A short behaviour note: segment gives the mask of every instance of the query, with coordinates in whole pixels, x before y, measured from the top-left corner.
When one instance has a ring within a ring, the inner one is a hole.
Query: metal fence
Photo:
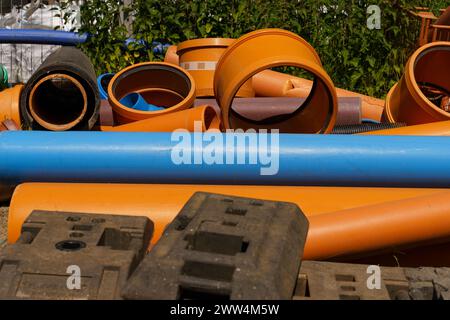
[[[47,1],[39,0],[0,0],[0,28],[15,29],[41,29],[75,31],[79,26],[79,5],[81,5],[81,1],[76,2],[72,1],[68,4],[63,0],[58,1],[52,0]],[[18,44],[0,43],[0,64],[4,65],[8,71],[10,83],[26,82],[46,57],[58,47],[53,45],[27,44]]]

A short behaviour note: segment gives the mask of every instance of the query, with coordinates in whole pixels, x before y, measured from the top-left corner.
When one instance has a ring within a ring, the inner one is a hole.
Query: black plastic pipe
[[[100,96],[96,81],[96,76],[93,65],[87,56],[79,49],[72,47],[62,47],[50,55],[35,72],[26,84],[21,96],[20,107],[24,127],[36,130],[64,131],[69,130],[91,130],[99,118]]]

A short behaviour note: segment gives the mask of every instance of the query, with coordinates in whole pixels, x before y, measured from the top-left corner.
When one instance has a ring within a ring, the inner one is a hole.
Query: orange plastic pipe
[[[10,204],[8,227],[8,239],[10,243],[15,242],[19,236],[22,224],[28,215],[35,209],[61,211],[113,214],[127,214],[149,217],[155,224],[153,243],[157,241],[166,225],[171,222],[184,205],[195,192],[199,191],[271,200],[292,202],[298,204],[304,213],[310,217],[324,213],[376,204],[384,202],[410,198],[437,193],[443,189],[379,188],[325,187],[253,186],[225,186],[203,185],[155,185],[133,184],[109,184],[27,183],[17,186]],[[339,224],[344,224],[343,220],[339,220]]]
[[[24,87],[23,85],[17,85],[11,88],[8,88],[0,92],[0,122],[3,122],[5,120],[13,120],[17,124],[20,129],[21,125],[21,120],[19,106],[20,99],[21,93]]]
[[[225,51],[236,39],[218,38],[203,38],[201,39],[197,39],[185,41],[179,44],[177,48],[177,54],[179,58],[179,65],[190,73],[196,81],[196,97],[214,97],[214,76],[217,62]],[[252,87],[251,78],[239,90],[237,94],[238,97],[254,97],[255,94]],[[171,60],[175,60],[172,56]]]
[[[420,196],[413,198],[381,203],[360,208],[355,208],[332,212],[312,217],[308,220],[310,225],[303,258],[307,260],[324,260],[341,256],[349,256],[366,252],[371,252],[388,248],[406,246],[417,243],[428,242],[450,237],[450,190]]]
[[[404,74],[399,82],[393,86],[386,98],[386,105],[383,117],[387,122],[404,122],[410,125],[414,125],[440,121],[450,120],[450,113],[443,110],[428,99],[421,90],[418,83],[430,83],[438,86],[450,93],[450,77],[448,73],[450,69],[450,42],[435,42],[426,45],[420,48],[411,56],[406,65]]]
[[[235,128],[248,129],[278,129],[283,133],[328,133],[333,129],[337,113],[337,100],[336,91],[332,81],[323,68],[319,57],[313,47],[298,35],[281,29],[262,29],[247,34],[233,42],[223,54],[217,64],[214,80],[214,93],[222,112],[222,122],[225,129]],[[316,77],[316,84],[306,103],[294,113],[280,117],[275,117],[260,122],[242,117],[233,112],[232,104],[237,92],[245,82],[261,71],[279,66],[290,66],[300,68],[308,71]]]
[[[253,88],[257,96],[280,97],[288,96],[293,97],[306,98],[311,91],[313,85],[313,81],[274,71],[270,70],[265,70],[253,76]],[[380,121],[384,110],[384,100],[379,99],[342,89],[336,87],[336,93],[339,98],[348,97],[360,97],[362,102],[362,118]]]
[[[440,122],[436,122],[427,124],[410,126],[402,127],[393,129],[389,129],[364,133],[361,135],[402,135],[425,136],[450,136],[450,121],[442,121]]]
[[[427,41],[430,42],[435,41],[434,36],[433,38],[435,30],[433,30],[433,26],[435,25],[442,26],[450,26],[450,6],[445,9],[441,9],[443,10],[441,16],[432,24],[430,29],[427,34]]]
[[[167,50],[164,58],[164,62],[171,63],[177,65],[179,65],[179,57],[177,54],[177,46],[175,45],[170,45]]]
[[[124,124],[187,109],[193,106],[195,98],[195,82],[191,75],[181,68],[170,63],[158,62],[145,62],[130,66],[115,74],[108,86],[108,91],[109,101],[113,111],[114,120],[117,125]],[[142,111],[129,108],[122,104],[120,100],[127,95],[134,92],[140,93],[147,102],[166,109],[155,111]]]
[[[201,130],[203,132],[210,129],[220,129],[220,119],[214,108],[208,105],[204,105],[190,109],[171,113],[118,126],[112,127],[102,126],[100,130],[105,131],[134,132],[171,132],[178,129],[185,129],[192,132]]]

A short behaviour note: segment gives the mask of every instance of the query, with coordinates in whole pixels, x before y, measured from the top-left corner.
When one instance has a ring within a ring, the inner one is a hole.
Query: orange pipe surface
[[[332,212],[310,218],[310,227],[304,253],[304,260],[324,260],[341,256],[347,256],[392,248],[399,248],[413,244],[431,241],[450,237],[450,191],[442,191],[412,198],[386,202],[367,206],[360,208],[355,208]]]
[[[407,126],[398,128],[375,131],[364,133],[361,135],[401,135],[424,136],[450,136],[450,121],[440,121],[442,122],[437,122],[426,124],[421,125]]]
[[[286,96],[304,98],[308,97],[311,91],[313,85],[313,81],[274,71],[270,70],[265,70],[253,76],[252,83],[257,96],[272,97],[282,97]],[[339,98],[348,97],[360,97],[362,102],[362,118],[380,121],[382,117],[385,102],[383,100],[375,98],[340,88],[336,88],[336,93]]]
[[[7,120],[12,120],[16,123],[19,128],[21,127],[21,120],[19,107],[20,97],[22,91],[24,87],[23,85],[17,85],[11,88],[8,88],[0,92],[0,122]]]
[[[177,54],[177,46],[175,45],[171,45],[167,50],[164,58],[164,62],[170,63],[174,64],[178,66],[179,64],[179,57]]]
[[[220,130],[220,119],[214,108],[208,105],[204,105],[190,109],[180,111],[167,114],[122,125],[113,127],[102,126],[100,130],[105,131],[134,132],[171,132],[178,129],[185,129],[190,132],[199,131],[203,132],[212,129]]]
[[[77,212],[131,215],[146,216],[154,222],[155,228],[153,243],[157,241],[166,225],[170,223],[193,194],[199,191],[238,196],[296,203],[306,215],[310,217],[329,212],[377,204],[384,202],[404,199],[437,193],[443,189],[378,188],[328,187],[253,186],[176,185],[114,184],[25,183],[17,187],[12,198],[9,212],[8,229],[8,239],[10,243],[15,242],[19,236],[21,227],[27,216],[34,210],[70,211]]]
[[[190,73],[196,81],[196,97],[214,97],[214,76],[217,62],[225,51],[236,39],[218,38],[203,38],[185,41],[179,44],[177,48],[177,54],[179,58],[179,65]],[[252,87],[251,79],[242,86],[237,94],[240,97],[252,97],[255,95]]]
[[[108,86],[108,98],[113,111],[114,119],[115,123],[119,125],[150,118],[173,112],[184,110],[192,107],[195,99],[195,82],[191,75],[181,68],[170,63],[158,62],[145,62],[130,66],[115,74]],[[129,108],[122,104],[120,100],[127,95],[135,92],[141,94],[147,103],[153,104],[164,108],[163,110],[153,111],[142,111]]]
[[[221,109],[222,123],[225,129],[278,129],[283,133],[328,133],[333,129],[337,113],[337,100],[336,91],[332,81],[323,68],[319,56],[311,45],[298,35],[281,29],[262,29],[247,34],[234,41],[223,54],[217,64],[214,80],[214,88],[215,96]],[[237,92],[245,82],[263,70],[284,66],[290,66],[306,70],[314,75],[316,79],[316,83],[307,100],[304,104],[291,114],[273,117],[259,121],[248,119],[234,112],[232,104]]]
[[[387,122],[404,122],[410,125],[414,125],[440,121],[450,120],[450,113],[443,110],[428,99],[419,87],[419,83],[430,84],[437,86],[450,93],[450,77],[448,73],[450,69],[450,42],[435,42],[426,45],[420,48],[411,56],[406,65],[404,74],[399,82],[393,86],[386,98],[386,105],[383,117]]]

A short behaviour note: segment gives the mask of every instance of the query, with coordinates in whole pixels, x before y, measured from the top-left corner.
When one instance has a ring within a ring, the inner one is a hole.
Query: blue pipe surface
[[[88,34],[81,34],[72,32],[53,30],[29,29],[0,29],[0,43],[5,43],[38,44],[48,44],[52,45],[73,46],[86,42],[88,38]]]
[[[99,90],[100,96],[100,97],[102,100],[106,100],[108,99],[107,86],[115,74],[113,73],[104,73],[97,77],[97,85]]]
[[[75,46],[86,42],[90,36],[89,34],[83,34],[72,32],[57,30],[33,29],[8,29],[2,28],[0,31],[0,43],[21,44],[43,44],[69,46]],[[134,43],[149,48],[151,47],[154,54],[163,54],[171,44],[165,44],[158,42],[153,42],[150,47],[144,40],[137,40],[133,38],[125,39],[124,46],[126,47],[130,44]]]
[[[279,156],[274,152],[270,160],[262,158],[255,144],[238,145],[236,138],[246,137],[241,134],[206,134],[202,137],[201,133],[182,133],[177,138],[169,133],[71,132],[10,131],[0,133],[0,183],[43,182],[113,182],[136,183],[181,183],[214,184],[361,186],[450,187],[450,137],[444,137],[297,135],[293,134],[271,135],[268,144],[268,149],[279,145]],[[224,163],[227,159],[220,153],[224,151],[235,152],[237,157],[229,157],[229,164],[212,164],[211,157],[207,158],[204,154],[211,154],[211,140],[219,147],[214,155]],[[273,168],[273,175],[261,175],[262,168]],[[237,165],[238,156],[245,156],[243,163]],[[258,135],[259,144],[264,145],[263,135]],[[227,148],[223,147],[220,140],[230,143]],[[258,161],[251,164],[250,160],[255,155]],[[209,145],[210,149],[205,149],[201,149]]]

